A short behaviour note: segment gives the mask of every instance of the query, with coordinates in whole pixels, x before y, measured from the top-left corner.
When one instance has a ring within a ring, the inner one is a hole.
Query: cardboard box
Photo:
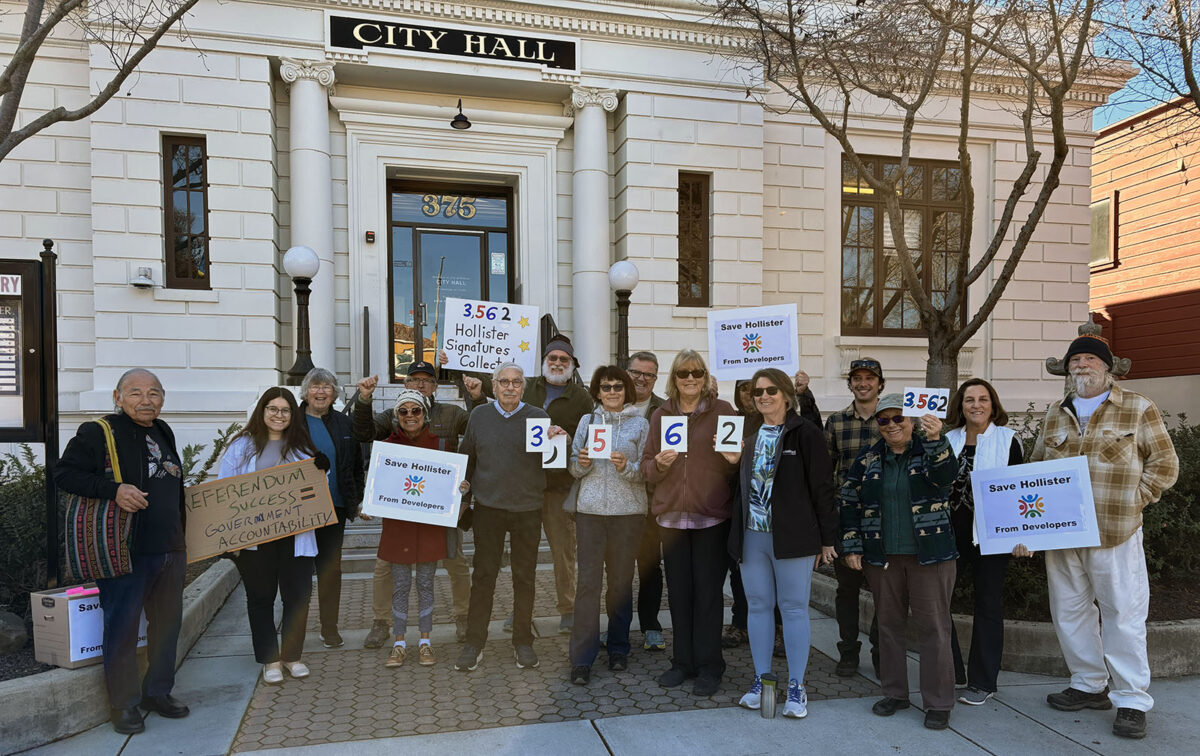
[[[35,659],[40,662],[70,669],[98,663],[102,660],[103,616],[98,591],[93,584],[65,589],[31,593],[30,597],[33,620]],[[138,648],[145,647],[147,621],[143,611],[138,632]]]

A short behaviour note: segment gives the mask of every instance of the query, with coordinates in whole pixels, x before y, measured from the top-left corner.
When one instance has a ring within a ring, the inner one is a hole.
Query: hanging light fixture
[[[472,125],[468,118],[462,113],[462,101],[460,97],[458,101],[458,114],[454,116],[450,124],[452,128],[459,130],[465,130],[471,128]]]

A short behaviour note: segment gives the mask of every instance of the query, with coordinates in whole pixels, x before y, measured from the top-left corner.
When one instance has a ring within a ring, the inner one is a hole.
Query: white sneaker
[[[263,681],[267,684],[276,685],[281,684],[284,680],[282,667],[279,663],[263,664],[262,675]]]
[[[793,718],[803,718],[807,716],[807,698],[806,689],[794,679],[789,681],[787,700],[783,710],[783,716]]]
[[[283,664],[289,674],[294,678],[298,679],[307,677],[311,674],[309,669],[303,662],[298,661],[294,662],[283,662]]]
[[[739,701],[739,705],[747,709],[756,710],[760,709],[761,703],[762,685],[760,676],[756,674],[753,684],[747,693],[743,695]]]

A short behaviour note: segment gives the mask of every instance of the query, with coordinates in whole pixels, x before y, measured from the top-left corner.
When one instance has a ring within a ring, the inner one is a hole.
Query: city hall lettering
[[[523,62],[564,70],[576,70],[576,46],[574,42],[450,28],[443,28],[411,24],[401,24],[330,15],[329,20],[329,37],[331,46],[359,50],[368,47],[411,51],[432,54],[495,59],[513,62]]]

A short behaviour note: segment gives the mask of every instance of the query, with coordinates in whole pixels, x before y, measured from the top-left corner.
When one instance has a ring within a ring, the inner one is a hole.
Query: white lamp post
[[[311,355],[308,307],[311,290],[310,286],[312,279],[316,276],[320,266],[320,259],[314,250],[305,246],[293,246],[284,254],[283,263],[285,273],[293,279],[296,298],[297,328],[296,357],[294,364],[287,373],[286,385],[295,386],[300,385],[304,377],[314,366]]]
[[[624,369],[628,364],[628,314],[631,295],[639,281],[639,273],[635,264],[627,260],[616,261],[609,269],[608,274],[610,286],[616,294],[618,313],[617,356],[618,366]]]

